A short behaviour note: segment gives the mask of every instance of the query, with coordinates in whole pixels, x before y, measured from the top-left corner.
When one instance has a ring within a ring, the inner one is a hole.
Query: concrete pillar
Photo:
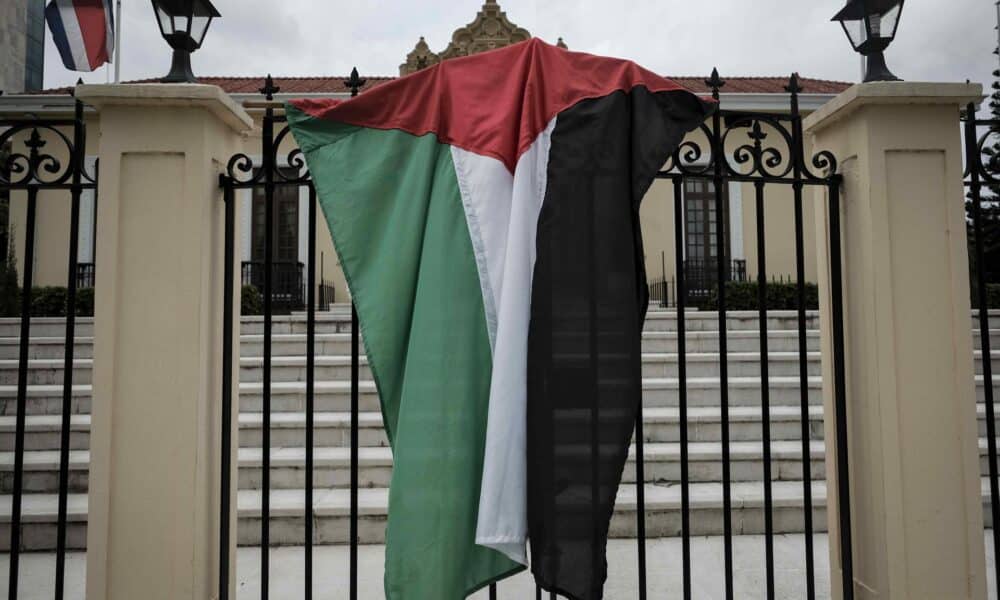
[[[223,301],[224,205],[217,180],[229,156],[239,149],[240,135],[253,126],[248,115],[218,88],[210,85],[81,85],[76,96],[100,113],[100,163],[94,365],[88,536],[87,598],[114,600],[140,599],[216,599],[219,576],[221,417]],[[233,516],[229,546],[235,550],[235,467],[231,476]],[[234,396],[231,433],[236,440],[237,402]]]
[[[884,82],[855,85],[805,120],[816,150],[831,150],[838,159],[844,183],[841,205],[847,416],[853,547],[854,598],[889,600],[986,598],[983,522],[972,349],[968,264],[962,178],[963,160],[959,108],[983,95],[979,85]],[[829,521],[833,598],[842,598],[833,395],[827,199],[825,189],[816,197],[823,210],[817,211],[822,312],[822,336]]]

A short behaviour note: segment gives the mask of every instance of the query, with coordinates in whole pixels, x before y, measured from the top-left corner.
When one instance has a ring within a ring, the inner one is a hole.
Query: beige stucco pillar
[[[982,98],[979,85],[888,82],[856,85],[806,119],[806,131],[814,137],[814,148],[830,150],[837,156],[844,179],[841,208],[847,416],[855,598],[889,600],[986,598],[983,523],[976,416],[960,130],[960,106]],[[842,598],[833,395],[828,217],[826,209],[817,211],[822,312],[823,366],[831,569],[834,598]],[[824,191],[816,197],[822,207],[828,199]]]
[[[219,566],[223,279],[224,209],[217,178],[251,121],[246,112],[214,85],[82,85],[76,96],[99,111],[100,159],[96,311],[88,532],[87,597],[101,600],[178,599],[204,600],[217,597]],[[232,440],[236,440],[236,402],[233,398]],[[227,543],[235,549],[235,519]]]

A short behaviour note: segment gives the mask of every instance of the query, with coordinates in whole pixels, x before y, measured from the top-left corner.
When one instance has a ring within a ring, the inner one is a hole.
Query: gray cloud
[[[842,0],[775,0],[735,1],[628,0],[621,2],[590,0],[500,0],[512,21],[550,42],[561,36],[574,49],[629,58],[667,75],[704,75],[716,65],[724,75],[783,75],[797,70],[805,76],[853,81],[859,77],[859,62],[839,27],[828,20],[843,4]],[[454,29],[472,20],[482,0],[356,0],[349,2],[288,0],[278,3],[261,0],[216,0],[223,18],[212,24],[204,48],[194,55],[194,72],[205,75],[344,75],[355,65],[365,75],[392,75],[421,34],[436,49],[444,49]],[[903,79],[989,82],[998,60],[992,52],[996,44],[994,0],[950,0],[946,2],[910,2],[905,6],[898,38],[887,54],[890,67]],[[169,49],[159,35],[150,4],[141,0],[124,0],[122,72],[125,80],[161,76],[169,67]],[[80,74],[64,70],[49,39],[46,50],[46,87],[72,84]],[[105,82],[104,70],[82,76],[88,82]]]

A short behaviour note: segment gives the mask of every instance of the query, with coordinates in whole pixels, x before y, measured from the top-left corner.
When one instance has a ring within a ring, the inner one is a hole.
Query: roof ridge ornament
[[[496,0],[487,0],[473,21],[455,31],[447,48],[439,53],[432,52],[422,36],[400,67],[400,75],[404,76],[451,58],[471,55],[490,50],[501,48],[531,39],[531,32],[511,22]],[[564,43],[559,47],[566,47]]]

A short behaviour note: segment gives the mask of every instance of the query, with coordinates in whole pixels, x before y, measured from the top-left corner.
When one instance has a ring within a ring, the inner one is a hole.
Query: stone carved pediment
[[[422,36],[414,49],[407,55],[406,62],[400,66],[400,76],[406,75],[448,59],[505,47],[517,43],[529,40],[531,36],[530,32],[510,22],[505,12],[501,10],[496,0],[487,0],[473,22],[455,31],[447,48],[439,53],[432,52]],[[560,37],[557,45],[565,50],[566,46]]]
[[[466,56],[503,47],[530,39],[531,35],[528,31],[510,22],[495,0],[487,0],[473,22],[455,31],[449,45],[441,54],[441,59],[445,59]]]
[[[415,72],[422,69],[440,62],[441,58],[431,50],[423,37],[421,37],[412,51],[407,55],[406,62],[400,65],[400,76]]]

